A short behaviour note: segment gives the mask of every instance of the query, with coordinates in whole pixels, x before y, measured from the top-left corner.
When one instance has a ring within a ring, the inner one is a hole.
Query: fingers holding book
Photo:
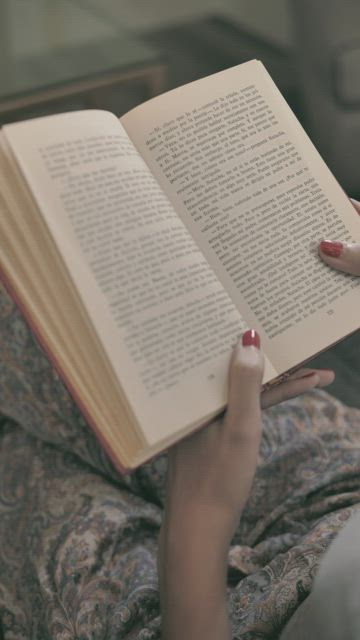
[[[335,380],[335,374],[332,370],[322,369],[301,368],[292,374],[283,382],[262,392],[261,399],[261,404],[262,410],[274,405],[296,397],[315,388],[321,388],[329,385]]]
[[[335,269],[356,276],[360,276],[360,243],[354,243],[352,244],[336,240],[336,241],[326,239],[321,241],[319,244],[319,256],[326,264]],[[355,200],[351,200],[351,201],[356,211],[360,216],[360,202]]]

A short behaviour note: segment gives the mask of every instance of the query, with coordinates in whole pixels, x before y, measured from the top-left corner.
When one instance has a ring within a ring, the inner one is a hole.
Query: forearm
[[[216,420],[180,442],[169,450],[164,519],[161,532],[159,550],[159,574],[163,640],[230,640],[231,632],[227,609],[226,595],[227,561],[230,544],[249,494],[255,470],[261,435],[260,395],[264,364],[264,359],[259,348],[259,336],[251,329],[243,335],[242,342],[237,345],[232,355],[229,372],[228,407],[224,418]]]
[[[226,600],[226,586],[228,543],[225,538],[212,528],[207,521],[200,518],[195,522],[187,518],[180,523],[175,521],[170,524],[165,520],[161,531],[158,562],[162,621],[162,637],[166,640],[203,640],[229,640],[231,636]]]

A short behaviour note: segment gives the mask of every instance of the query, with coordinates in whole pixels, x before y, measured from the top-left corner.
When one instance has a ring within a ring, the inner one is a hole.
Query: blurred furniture
[[[162,91],[164,85],[165,65],[156,50],[119,27],[113,26],[85,9],[65,0],[54,2],[50,0],[33,0],[29,3],[18,0],[0,0],[0,123],[61,109],[81,107],[110,108],[113,95],[117,94],[116,104],[123,111],[136,105],[126,102],[126,93],[134,87],[140,87],[142,92],[136,102],[140,102]],[[122,109],[121,92],[125,95],[125,102]]]
[[[297,111],[297,82],[291,50],[285,45],[278,44],[249,30],[240,23],[237,15],[226,10],[226,13],[209,15],[190,22],[186,22],[149,32],[146,36],[147,41],[166,51],[169,70],[167,81],[168,88],[172,88],[185,83],[255,58],[261,59],[291,106]]]
[[[316,0],[290,0],[294,27],[295,53],[303,105],[304,123],[312,139],[345,190],[355,197],[360,197],[360,165],[359,160],[360,136],[360,0]]]
[[[256,58],[262,61],[286,98],[293,95],[297,92],[297,86],[291,50],[260,35],[256,34],[232,19],[231,14],[215,15],[203,22],[203,27],[199,24],[197,30],[197,37],[200,42],[204,41],[211,47],[215,56],[226,57],[229,62],[234,65]]]

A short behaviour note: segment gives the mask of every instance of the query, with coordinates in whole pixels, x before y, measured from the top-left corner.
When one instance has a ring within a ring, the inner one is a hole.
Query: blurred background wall
[[[288,4],[287,0],[186,0],[178,1],[154,0],[147,2],[136,0],[103,0],[100,5],[104,11],[115,19],[121,18],[129,28],[140,29],[159,28],[181,21],[188,21],[212,13],[222,14],[231,16],[247,29],[281,44],[288,45],[291,39],[291,29]],[[87,0],[94,7],[99,7],[100,3],[95,0]]]
[[[253,58],[262,60],[283,94],[346,191],[360,198],[358,151],[360,144],[360,0],[218,0],[0,0],[0,123],[62,110],[92,107],[107,108],[120,115],[153,95]]]

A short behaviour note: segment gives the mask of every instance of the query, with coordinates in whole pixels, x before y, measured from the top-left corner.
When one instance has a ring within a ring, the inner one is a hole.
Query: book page
[[[90,111],[49,117],[4,127],[5,136],[34,195],[108,356],[149,443],[153,444],[182,428],[220,410],[226,401],[227,369],[232,346],[246,325],[189,233],[116,118],[109,113]]]
[[[247,323],[259,331],[267,354],[280,373],[306,359],[358,327],[358,311],[360,303],[360,280],[330,270],[317,256],[317,245],[321,239],[360,240],[360,224],[349,201],[325,165],[261,63],[252,61],[182,87],[141,105],[120,120],[179,213]]]

